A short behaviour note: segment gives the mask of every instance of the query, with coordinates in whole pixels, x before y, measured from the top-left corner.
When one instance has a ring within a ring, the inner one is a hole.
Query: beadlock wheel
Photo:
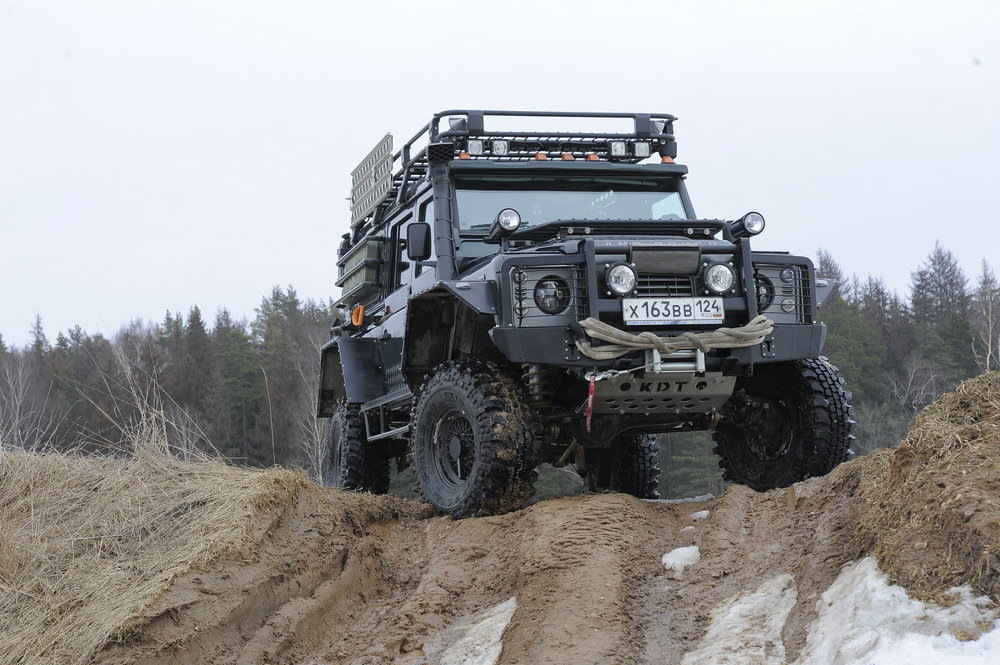
[[[824,358],[803,360],[759,366],[752,377],[740,380],[733,396],[723,409],[721,422],[713,434],[715,449],[725,479],[761,491],[787,486],[810,477],[824,475],[847,459],[852,441],[853,411],[850,402],[851,394],[847,391],[837,369]]]
[[[525,403],[522,387],[492,364],[476,360],[463,360],[444,363],[429,377],[420,390],[412,411],[411,459],[417,491],[440,512],[457,517],[496,514],[521,508],[531,495],[533,473],[531,420]]]

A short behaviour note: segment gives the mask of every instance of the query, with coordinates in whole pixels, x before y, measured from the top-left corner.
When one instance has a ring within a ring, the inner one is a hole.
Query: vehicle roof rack
[[[542,159],[580,159],[635,164],[657,153],[663,159],[676,157],[676,142],[673,133],[674,116],[670,114],[637,113],[453,110],[440,111],[391,157],[392,137],[388,134],[352,173],[352,229],[370,225],[378,226],[386,207],[406,201],[413,185],[426,176],[431,163],[461,159],[524,162]],[[507,131],[490,131],[486,129],[486,119],[491,117],[632,119],[633,132]],[[424,140],[428,143],[419,149],[414,147]],[[442,120],[447,120],[447,128],[441,129]]]

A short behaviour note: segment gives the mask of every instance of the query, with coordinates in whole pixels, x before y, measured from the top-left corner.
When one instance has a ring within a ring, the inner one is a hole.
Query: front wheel
[[[423,385],[412,411],[412,462],[417,490],[439,511],[457,518],[478,515],[492,515],[518,509],[526,503],[532,492],[531,419],[524,400],[522,387],[492,364],[475,360],[460,360],[442,364]]]
[[[733,396],[723,409],[721,422],[713,435],[724,479],[762,491],[787,486],[810,477],[824,475],[847,459],[852,440],[853,412],[850,402],[851,394],[847,391],[836,367],[821,358],[757,366],[753,376],[740,381]]]

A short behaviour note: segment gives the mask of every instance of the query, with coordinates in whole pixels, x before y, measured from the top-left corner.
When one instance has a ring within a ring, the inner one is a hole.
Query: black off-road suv
[[[725,478],[762,491],[828,472],[848,456],[853,422],[849,396],[836,369],[820,355],[826,333],[816,311],[834,286],[816,278],[810,259],[786,253],[751,251],[750,240],[764,229],[764,217],[753,211],[733,221],[697,218],[685,187],[687,168],[675,162],[674,116],[666,114],[558,113],[453,110],[439,113],[396,153],[387,135],[353,173],[352,226],[339,248],[342,315],[323,350],[317,415],[331,419],[324,479],[328,485],[386,492],[391,463],[412,465],[418,489],[438,510],[456,517],[497,513],[521,507],[531,495],[534,466],[543,462],[574,465],[589,488],[656,498],[659,472],[656,433],[711,430]],[[573,131],[583,123],[601,131]]]

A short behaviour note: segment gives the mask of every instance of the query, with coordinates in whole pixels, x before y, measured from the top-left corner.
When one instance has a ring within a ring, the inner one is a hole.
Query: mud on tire
[[[753,377],[738,382],[737,390],[724,409],[722,421],[712,436],[724,478],[760,491],[787,486],[810,477],[824,475],[847,459],[852,441],[853,410],[850,404],[851,393],[847,391],[837,369],[824,358],[810,359],[758,366]]]
[[[330,420],[322,473],[323,484],[327,486],[368,491],[381,494],[387,492],[389,487],[391,458],[381,447],[366,441],[358,405],[341,402],[336,407]]]
[[[531,496],[533,471],[531,419],[519,384],[490,363],[471,359],[443,363],[427,380],[421,388],[412,410],[411,458],[416,488],[420,494],[438,510],[454,517],[497,514],[521,508]]]

